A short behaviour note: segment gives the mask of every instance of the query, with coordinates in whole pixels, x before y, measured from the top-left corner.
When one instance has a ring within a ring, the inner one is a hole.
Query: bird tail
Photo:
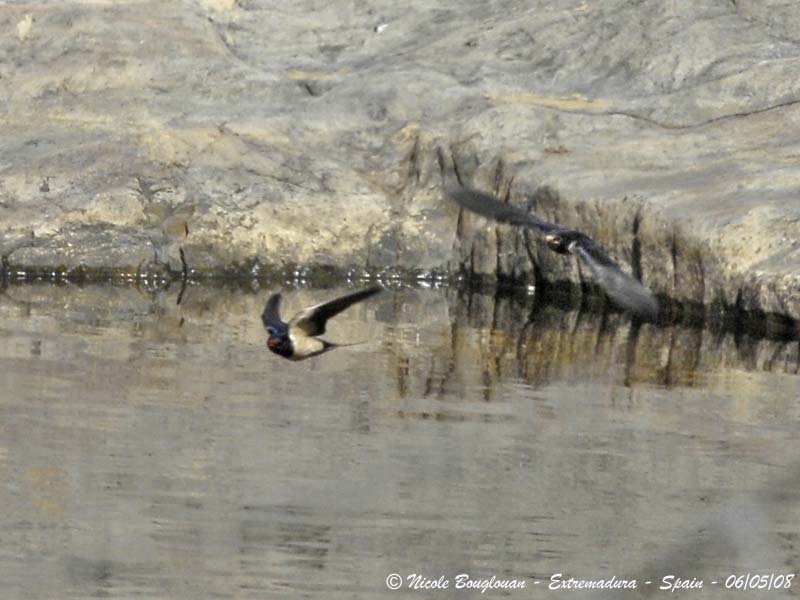
[[[356,346],[368,343],[368,340],[361,341],[357,342],[347,343],[334,343],[323,340],[324,348],[327,349]]]

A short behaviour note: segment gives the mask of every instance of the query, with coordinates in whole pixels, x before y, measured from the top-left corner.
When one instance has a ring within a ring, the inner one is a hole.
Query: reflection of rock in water
[[[712,376],[761,371],[784,374],[800,374],[800,339],[763,337],[732,327],[705,328],[688,322],[670,325],[634,324],[626,314],[562,307],[557,299],[543,303],[535,296],[472,293],[451,289],[438,292],[408,289],[386,294],[376,303],[375,322],[380,328],[369,335],[370,343],[380,343],[400,397],[447,398],[450,394],[463,395],[469,389],[481,389],[485,401],[493,400],[493,381],[516,380],[538,385],[557,380],[589,376],[614,380],[626,385],[645,384],[695,386]],[[71,329],[106,322],[134,323],[134,340],[185,343],[187,322],[220,318],[237,319],[236,310],[227,308],[230,303],[253,298],[248,290],[189,286],[180,305],[176,307],[177,286],[140,293],[133,289],[108,286],[9,285],[0,295],[0,314],[16,317],[45,311]]]
[[[156,289],[146,293],[151,298],[151,302],[148,313],[147,318],[134,321],[134,337],[151,342],[186,341],[186,334],[184,329],[185,319],[183,308],[177,301],[177,297],[182,290]]]
[[[540,303],[535,297],[460,293],[450,289],[447,293],[447,314],[435,310],[409,292],[398,294],[394,301],[394,314],[386,318],[394,323],[384,342],[396,377],[400,396],[417,395],[440,398],[465,392],[465,387],[477,386],[484,390],[484,400],[490,401],[494,392],[493,383],[504,379],[519,380],[536,385],[588,376],[605,380],[610,377],[623,385],[652,384],[670,386],[696,386],[710,375],[755,370],[791,374],[800,373],[800,342],[796,339],[769,339],[735,330],[707,329],[691,323],[667,325],[639,324],[623,313],[564,309],[554,303]]]

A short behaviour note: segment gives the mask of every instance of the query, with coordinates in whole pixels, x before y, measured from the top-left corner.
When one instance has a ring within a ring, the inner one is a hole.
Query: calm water
[[[521,300],[437,290],[390,290],[331,321],[328,340],[368,343],[295,364],[268,353],[259,317],[267,293],[191,286],[178,306],[177,290],[147,294],[132,288],[25,285],[8,287],[0,296],[0,576],[3,598],[443,598],[670,597],[656,589],[665,575],[704,579],[706,586],[674,597],[797,597],[797,590],[741,593],[721,589],[728,574],[796,572],[800,553],[800,344],[683,327],[632,326],[624,315],[580,314]],[[549,592],[547,586],[552,573],[582,579],[637,578],[639,590],[626,592]],[[526,580],[525,590],[455,593],[454,576]],[[392,573],[450,579],[450,590],[388,591],[384,580]],[[339,290],[287,290],[284,304],[288,312],[334,296]]]

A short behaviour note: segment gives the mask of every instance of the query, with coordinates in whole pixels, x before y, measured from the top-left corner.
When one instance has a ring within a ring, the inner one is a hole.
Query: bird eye
[[[276,333],[274,328],[270,326],[269,325],[266,329],[268,334],[272,336],[273,335]]]

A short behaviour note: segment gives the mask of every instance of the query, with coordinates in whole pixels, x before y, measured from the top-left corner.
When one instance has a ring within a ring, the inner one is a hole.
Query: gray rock
[[[161,262],[180,270],[178,250],[182,246],[193,269],[212,270],[238,265],[316,265],[380,273],[391,269],[459,273],[517,281],[582,281],[576,261],[550,253],[537,237],[464,214],[442,198],[439,151],[475,186],[533,206],[539,215],[587,231],[656,292],[687,304],[726,305],[800,318],[800,136],[800,53],[797,12],[791,3],[777,1],[583,2],[417,2],[411,7],[389,2],[280,3],[254,0],[202,0],[168,3],[153,0],[111,4],[58,2],[6,7],[0,14],[0,61],[0,247],[6,264],[24,267],[101,267],[131,271]]]

